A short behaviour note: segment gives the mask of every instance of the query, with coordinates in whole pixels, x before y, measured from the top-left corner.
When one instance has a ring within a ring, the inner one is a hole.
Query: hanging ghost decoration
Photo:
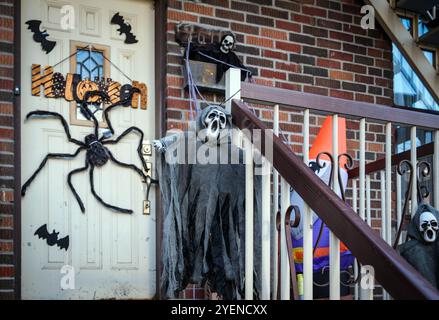
[[[239,299],[244,295],[245,222],[245,165],[243,161],[243,151],[232,144],[230,136],[231,122],[231,115],[220,106],[212,105],[202,110],[197,117],[195,129],[167,136],[159,140],[153,141],[153,145],[158,155],[157,167],[163,205],[163,232],[161,288],[166,298],[174,298],[190,283],[201,285],[207,283],[212,292],[216,292],[225,299]],[[261,183],[260,176],[255,176],[254,183],[254,239],[260,239],[260,209]],[[260,242],[254,241],[254,277],[255,299],[260,291]]]
[[[434,286],[439,289],[439,252],[438,229],[439,212],[434,208],[427,204],[420,204],[408,227],[407,236],[407,241],[398,247],[399,253]]]
[[[219,82],[222,78],[225,72],[232,66],[239,68],[241,68],[241,80],[243,81],[248,78],[251,79],[251,73],[234,52],[236,45],[236,37],[231,33],[227,33],[222,37],[220,42],[216,43],[203,45],[190,43],[189,48],[189,59],[199,61],[211,63],[215,63],[217,66],[216,81]]]

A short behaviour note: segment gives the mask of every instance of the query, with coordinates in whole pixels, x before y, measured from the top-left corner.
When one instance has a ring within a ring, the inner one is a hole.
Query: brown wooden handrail
[[[365,174],[368,174],[385,169],[385,158],[381,158],[373,162],[366,164],[365,169]],[[434,154],[434,143],[430,143],[417,147],[417,157],[418,159],[422,157]],[[392,155],[391,160],[392,165],[397,165],[403,160],[410,160],[410,150],[404,152]],[[349,179],[353,179],[359,177],[359,167],[356,167],[348,171]]]
[[[307,166],[303,163],[302,159],[298,156],[276,136],[271,134],[266,134],[268,131],[264,124],[254,115],[244,103],[238,100],[232,100],[232,114],[233,122],[239,129],[249,129],[244,131],[253,142],[252,129],[261,129],[260,142],[255,144],[263,155],[266,155],[265,142],[270,141],[268,145],[273,147],[273,166],[280,174],[318,215],[330,229],[351,251],[363,265],[373,265],[375,272],[375,276],[379,283],[396,299],[432,299],[439,300],[439,292],[427,281],[375,232],[345,203]]]
[[[431,113],[414,109],[395,108],[383,105],[369,103],[331,97],[278,88],[264,86],[246,82],[241,82],[241,97],[247,101],[272,105],[277,104],[294,108],[308,109],[322,113],[339,114],[343,116],[357,119],[362,118],[371,119],[380,122],[390,122],[405,125],[416,126],[433,129],[439,129],[439,115],[436,113]]]

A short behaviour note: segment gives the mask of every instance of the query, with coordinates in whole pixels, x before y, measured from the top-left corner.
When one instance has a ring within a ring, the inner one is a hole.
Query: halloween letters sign
[[[90,103],[109,103],[114,104],[120,101],[122,88],[126,89],[128,85],[139,89],[141,93],[134,93],[131,102],[131,107],[135,109],[147,109],[147,88],[145,84],[134,80],[131,85],[127,84],[122,85],[118,82],[114,81],[110,78],[103,78],[92,80],[86,79],[82,80],[79,74],[68,73],[64,78],[63,74],[54,71],[52,66],[47,66],[42,69],[40,64],[32,64],[32,87],[31,92],[33,96],[41,96],[41,87],[46,98],[63,98],[68,101],[72,101],[81,102],[86,92],[98,90],[106,92],[109,98],[109,101],[100,101],[101,97],[97,96],[93,96],[87,101]]]

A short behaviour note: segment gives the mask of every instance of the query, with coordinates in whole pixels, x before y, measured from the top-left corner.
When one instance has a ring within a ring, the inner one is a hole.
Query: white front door
[[[132,170],[116,165],[110,161],[94,170],[94,181],[96,192],[104,201],[112,205],[133,210],[132,214],[119,213],[106,208],[96,200],[91,191],[89,173],[85,171],[72,175],[72,182],[84,204],[86,213],[82,212],[67,182],[69,171],[84,167],[86,151],[82,151],[75,159],[50,159],[28,188],[22,200],[22,298],[27,299],[141,299],[154,297],[156,287],[155,234],[155,206],[151,200],[151,215],[143,215],[143,201],[145,197],[145,186],[138,175]],[[45,98],[42,88],[40,97],[31,95],[31,64],[39,64],[43,70],[44,66],[53,66],[72,54],[74,44],[79,43],[108,48],[104,55],[114,64],[107,64],[107,75],[122,84],[130,83],[118,68],[130,78],[146,84],[148,90],[147,109],[124,107],[117,108],[109,114],[116,132],[112,140],[133,125],[144,131],[144,142],[152,140],[154,133],[154,14],[153,1],[141,0],[22,0],[21,10],[22,48],[21,132],[22,186],[48,153],[74,153],[78,146],[69,142],[60,121],[54,118],[24,120],[27,114],[36,109],[59,113],[66,119],[73,138],[84,142],[85,136],[93,132],[93,127],[78,123],[69,112],[71,103],[62,98]],[[117,160],[142,167],[137,155],[139,135],[132,133],[123,138],[118,144],[108,146]],[[41,30],[47,29],[49,40],[56,41],[54,49],[47,55],[33,38],[33,34],[24,23],[29,20],[42,20]],[[110,20],[117,11],[129,21],[138,43],[125,44],[125,35],[119,35],[116,25],[111,25]],[[69,235],[69,246],[67,250],[48,244],[46,240],[34,235],[37,229],[46,223],[49,232],[56,230],[59,239]],[[60,25],[61,18],[74,9],[74,28],[65,30]],[[54,67],[54,71],[65,75],[71,71],[73,57]],[[94,61],[87,61],[84,66],[93,68]],[[149,198],[154,200],[154,186]]]

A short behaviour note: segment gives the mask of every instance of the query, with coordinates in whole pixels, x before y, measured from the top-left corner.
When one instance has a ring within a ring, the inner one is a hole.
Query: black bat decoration
[[[118,30],[120,35],[125,34],[126,36],[125,41],[123,41],[127,44],[133,44],[138,42],[135,35],[131,32],[132,27],[129,23],[124,20],[123,16],[121,16],[118,11],[112,18],[111,20],[111,24],[115,24],[119,26],[119,29],[116,29]]]
[[[46,239],[46,241],[49,246],[54,246],[55,244],[61,249],[65,249],[67,252],[67,250],[69,246],[69,236],[63,237],[65,238],[58,239],[59,232],[55,232],[55,230],[52,231],[52,233],[49,233],[47,229],[47,224],[45,224],[38,228],[34,234],[35,235],[36,235],[40,238]]]
[[[50,53],[53,49],[55,47],[56,43],[55,41],[51,41],[46,39],[49,35],[46,30],[42,31],[40,31],[41,20],[30,20],[25,23],[28,25],[28,29],[32,31],[33,33],[33,37],[34,41],[41,44],[42,48],[46,53],[46,54]]]

